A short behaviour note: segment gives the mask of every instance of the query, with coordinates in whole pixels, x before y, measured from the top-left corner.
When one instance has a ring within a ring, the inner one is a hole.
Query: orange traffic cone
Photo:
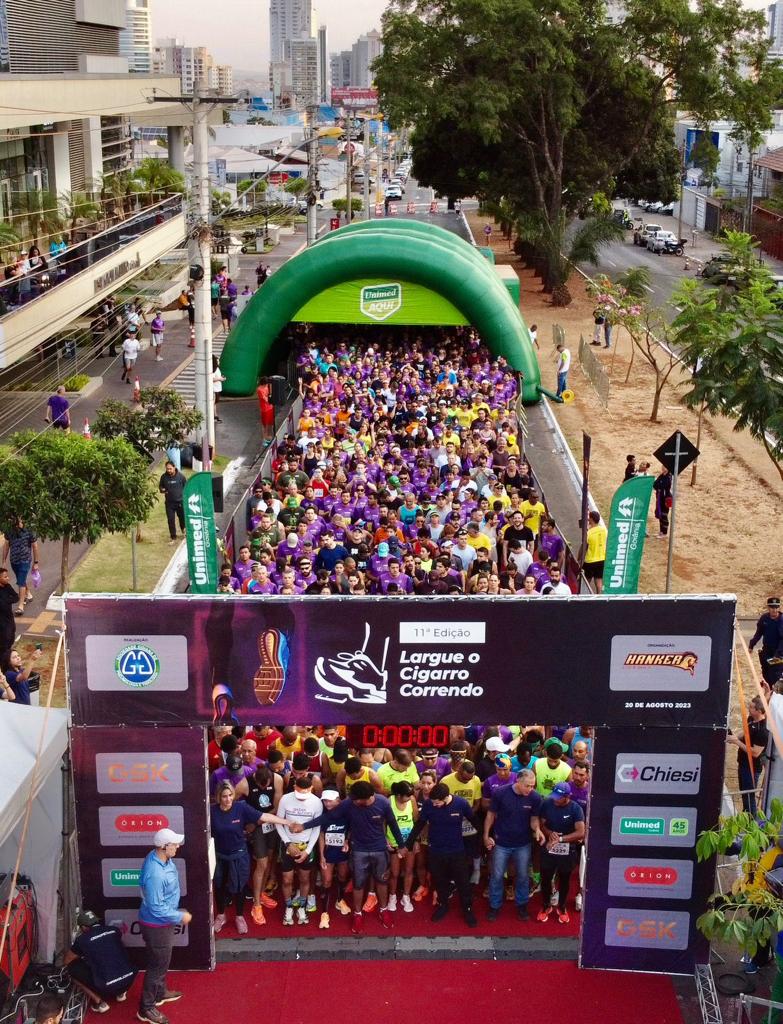
[[[134,381],[132,397],[132,401],[136,403],[141,403],[141,389],[140,380],[137,376]]]
[[[82,432],[82,436],[86,439],[92,439],[91,430],[88,418],[85,417]]]
[[[195,334],[195,330],[194,326],[190,326],[189,339],[188,348],[195,348],[196,346]]]

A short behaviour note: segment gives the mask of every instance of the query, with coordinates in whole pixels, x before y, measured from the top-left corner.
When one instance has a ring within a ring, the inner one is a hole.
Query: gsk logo
[[[616,932],[618,936],[632,937],[637,936],[644,939],[663,940],[674,941],[676,936],[676,922],[672,920],[652,919],[637,921],[621,918],[616,923]]]
[[[648,910],[634,910],[623,908],[609,908],[606,913],[605,945],[619,947],[682,950],[688,948],[690,921],[690,913],[677,911],[665,911],[657,914]]]
[[[99,793],[182,793],[183,785],[182,758],[180,753],[163,751],[125,751],[121,752],[96,754],[96,776]]]
[[[124,647],[119,651],[115,659],[114,667],[115,673],[122,682],[135,689],[145,688],[151,685],[160,675],[161,665],[158,655],[152,648],[144,644],[132,644]]]
[[[158,782],[166,785],[169,781],[167,771],[169,767],[168,763],[157,764],[140,762],[128,766],[122,763],[116,763],[108,765],[108,776],[111,782],[120,785],[126,782],[137,783],[143,783],[153,785]]]

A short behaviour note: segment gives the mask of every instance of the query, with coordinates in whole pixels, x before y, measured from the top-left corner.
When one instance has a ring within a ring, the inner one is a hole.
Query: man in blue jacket
[[[185,838],[167,827],[158,831],[153,838],[154,848],[144,860],[140,878],[142,897],[139,919],[142,935],[146,948],[146,970],[137,1019],[152,1024],[169,1024],[168,1018],[157,1008],[165,1003],[177,1001],[183,993],[166,990],[165,981],[171,958],[176,925],[188,925],[193,917],[187,910],[179,908],[180,890],[178,871],[172,861]]]

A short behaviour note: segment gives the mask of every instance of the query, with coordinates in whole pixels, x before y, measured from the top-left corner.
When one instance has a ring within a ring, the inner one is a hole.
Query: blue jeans
[[[517,906],[523,906],[527,904],[529,897],[529,868],[531,853],[531,844],[517,847],[504,847],[496,844],[493,850],[492,855],[489,883],[489,900],[491,909],[501,909],[504,897],[504,874],[511,859],[516,867],[515,891],[515,898]]]
[[[557,396],[560,397],[567,388],[567,385],[568,371],[561,373],[557,373]]]

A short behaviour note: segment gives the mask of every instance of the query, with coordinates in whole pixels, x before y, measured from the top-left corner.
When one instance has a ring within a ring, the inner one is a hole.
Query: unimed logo
[[[139,897],[138,889],[142,865],[142,855],[123,858],[112,858],[102,859],[100,863],[103,894],[105,898],[116,899],[128,899],[135,900]],[[181,895],[185,896],[187,892],[186,866],[183,858],[178,857],[173,861],[178,873]]]
[[[605,940],[606,945],[618,947],[682,950],[687,948],[689,939],[690,914],[678,911],[635,910],[624,908],[608,908],[606,917]]]
[[[181,793],[183,788],[181,753],[173,752],[152,751],[131,751],[129,752],[96,754],[96,776],[98,792],[103,794],[112,793]]]
[[[159,829],[168,827],[179,833],[184,833],[184,814],[182,806],[100,806],[98,812],[101,845],[106,847],[131,845],[136,846],[144,846],[150,843],[154,835]]]

